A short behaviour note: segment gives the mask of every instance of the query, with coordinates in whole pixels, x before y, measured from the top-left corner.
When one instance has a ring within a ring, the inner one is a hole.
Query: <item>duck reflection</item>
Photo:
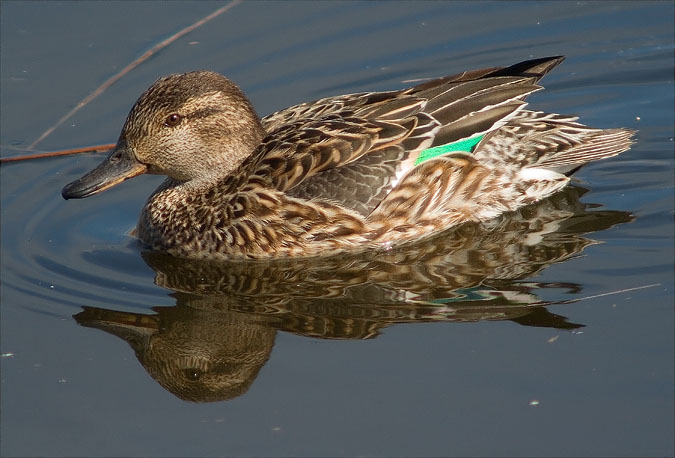
[[[79,324],[100,329],[124,339],[131,345],[142,365],[165,389],[182,399],[203,402],[231,399],[246,392],[269,357],[278,330],[315,338],[336,339],[366,339],[376,337],[382,329],[392,324],[435,321],[454,322],[473,322],[485,320],[509,320],[527,326],[574,329],[582,326],[550,312],[536,293],[541,288],[565,288],[573,292],[581,290],[576,284],[526,282],[547,266],[573,257],[595,242],[581,235],[630,221],[629,213],[616,211],[593,211],[578,200],[587,190],[577,187],[570,187],[548,199],[485,223],[465,225],[423,242],[382,252],[317,259],[227,263],[180,259],[152,252],[143,253],[144,260],[156,273],[155,283],[174,291],[176,305],[172,307],[154,307],[151,315],[87,307],[74,317]]]

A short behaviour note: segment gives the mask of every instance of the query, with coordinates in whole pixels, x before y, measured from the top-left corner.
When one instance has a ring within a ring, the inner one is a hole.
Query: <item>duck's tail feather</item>
[[[635,131],[624,129],[594,129],[578,123],[576,117],[525,110],[521,110],[513,116],[503,128],[486,136],[475,150],[475,156],[481,163],[494,167],[528,168],[533,167],[551,170],[562,174],[569,175],[585,164],[597,160],[614,156],[630,148]]]
[[[581,143],[566,150],[558,154],[547,155],[543,160],[538,163],[540,167],[547,168],[566,175],[570,175],[584,165],[590,162],[615,156],[629,149],[633,143],[632,137],[636,131],[620,128],[603,130],[587,129],[582,138]]]

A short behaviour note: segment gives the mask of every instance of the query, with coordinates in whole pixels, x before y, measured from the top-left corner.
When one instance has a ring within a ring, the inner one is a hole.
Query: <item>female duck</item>
[[[99,167],[62,189],[64,199],[88,197],[144,172],[169,176],[150,197],[140,216],[136,234],[148,247],[178,256],[197,258],[260,258],[321,255],[356,249],[371,249],[414,240],[465,222],[485,220],[547,197],[568,184],[570,174],[587,162],[616,155],[630,148],[632,132],[624,129],[592,129],[575,122],[577,118],[526,110],[524,97],[541,88],[536,82],[564,59],[558,56],[523,62],[509,67],[477,70],[432,80],[405,90],[345,95],[297,105],[260,119],[237,85],[217,73],[202,71],[167,76],[154,83],[136,102],[126,120],[116,147]]]

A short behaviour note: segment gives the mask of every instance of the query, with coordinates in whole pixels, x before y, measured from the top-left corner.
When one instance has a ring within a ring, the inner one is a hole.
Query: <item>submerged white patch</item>
[[[525,195],[529,197],[538,200],[548,196],[565,186],[569,182],[569,178],[562,174],[551,170],[540,168],[524,168],[517,174],[522,183],[526,185]]]
[[[548,169],[538,168],[523,168],[519,173],[519,178],[523,181],[554,181],[560,178],[564,177],[564,175]]]
[[[560,223],[557,221],[551,221],[543,225],[540,231],[533,232],[526,234],[523,240],[523,243],[528,246],[535,246],[543,242],[546,235],[551,234],[555,232],[560,229]]]

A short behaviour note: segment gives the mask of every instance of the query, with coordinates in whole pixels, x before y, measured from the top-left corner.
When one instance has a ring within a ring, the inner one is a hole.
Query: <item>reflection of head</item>
[[[150,328],[143,324],[137,327],[136,323],[147,322],[147,316],[142,320],[135,314],[87,308],[75,317],[82,324],[102,329],[117,335],[125,340],[133,347],[140,362],[155,380],[166,389],[181,399],[197,402],[210,402],[234,398],[246,392],[267,360],[274,344],[275,330],[266,324],[255,322],[244,315],[234,312],[209,311],[197,310],[187,307],[155,308],[158,314],[152,317],[155,324]]]

